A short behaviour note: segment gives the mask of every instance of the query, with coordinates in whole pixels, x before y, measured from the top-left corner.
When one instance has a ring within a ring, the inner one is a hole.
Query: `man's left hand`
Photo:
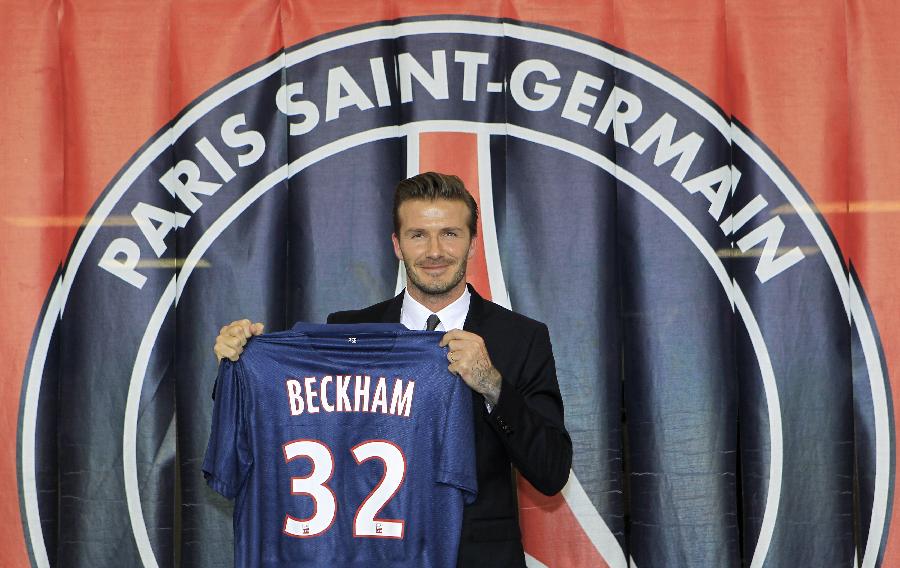
[[[490,405],[495,405],[499,399],[502,378],[498,370],[493,366],[483,340],[479,335],[462,330],[454,329],[444,334],[440,343],[440,347],[449,346],[448,359],[450,363],[448,369],[462,378],[470,388],[483,395]]]

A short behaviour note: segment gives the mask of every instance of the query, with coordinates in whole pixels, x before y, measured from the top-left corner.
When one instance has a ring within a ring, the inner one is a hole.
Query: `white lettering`
[[[761,195],[757,195],[736,214],[732,218],[731,214],[719,225],[725,235],[729,235],[735,233],[739,230],[753,217],[764,209],[768,204],[767,200]]]
[[[587,92],[588,87],[599,92],[605,82],[602,79],[581,71],[577,71],[574,81],[568,95],[561,115],[562,117],[584,125],[588,124],[590,120],[590,115],[581,110],[580,107],[585,106],[589,108],[593,108],[597,101],[597,97]]]
[[[402,378],[395,380],[389,409],[386,379],[379,376],[376,381],[372,381],[370,375],[356,375],[353,390],[355,405],[351,406],[348,394],[349,384],[354,375],[328,375],[321,378],[315,377],[306,377],[302,380],[289,379],[285,381],[289,407],[291,414],[296,416],[304,413],[333,412],[375,412],[409,417],[413,401],[414,381],[407,381],[408,385],[404,386]],[[331,398],[329,385],[334,385],[335,397]],[[330,400],[336,400],[336,404],[332,404]]]
[[[304,379],[305,383],[306,406],[308,413],[319,413],[319,407],[315,404],[314,399],[319,395],[313,387],[313,383],[317,381],[317,377],[307,377]]]
[[[190,217],[181,213],[167,211],[152,205],[140,201],[131,212],[132,216],[145,238],[153,249],[157,257],[161,257],[166,250],[165,237],[176,227],[184,228]],[[159,224],[154,226],[154,221]]]
[[[399,53],[398,58],[398,66],[401,103],[407,103],[413,101],[412,80],[413,76],[421,86],[436,100],[449,99],[449,90],[447,76],[446,55],[444,50],[434,50],[432,54],[432,60],[433,76],[408,53]]]
[[[383,377],[379,377],[375,390],[370,411],[375,412],[387,413],[386,391],[385,378]]]
[[[291,122],[289,126],[289,135],[294,136],[305,134],[312,130],[318,125],[320,116],[318,109],[313,102],[306,100],[296,100],[295,97],[303,94],[303,82],[297,82],[281,86],[276,95],[276,105],[279,111],[288,116],[303,116],[302,120],[298,122]]]
[[[343,65],[329,70],[328,79],[325,122],[339,118],[340,110],[351,106],[355,106],[362,111],[375,107],[373,103]],[[346,95],[341,94],[346,91]]]
[[[246,119],[245,114],[241,113],[227,118],[221,127],[220,133],[224,142],[231,148],[236,149],[245,147],[249,147],[248,151],[238,156],[238,163],[240,167],[245,167],[256,163],[264,153],[266,147],[266,143],[263,136],[260,132],[250,129],[238,132],[239,127],[246,126]]]
[[[489,57],[488,53],[456,50],[454,58],[455,62],[459,63],[463,63],[463,101],[476,101],[478,66],[489,64]]]
[[[286,384],[290,411],[293,416],[302,414],[304,410],[304,403],[301,391],[301,384],[298,380],[292,379],[287,379]]]
[[[333,405],[330,404],[327,394],[326,385],[332,382],[332,376],[329,375],[322,378],[320,385],[320,402],[322,409],[326,412],[334,412],[335,409]]]
[[[749,233],[738,241],[737,245],[744,254],[765,239],[765,244],[758,263],[755,273],[759,280],[764,283],[798,262],[804,258],[802,251],[796,246],[776,258],[776,255],[785,226],[780,217],[775,216]]]
[[[389,413],[395,415],[401,415],[408,417],[411,409],[414,386],[415,382],[411,380],[407,381],[405,390],[402,379],[396,379],[393,387],[391,403]]]
[[[643,154],[653,143],[658,141],[656,152],[654,158],[654,166],[660,166],[674,158],[679,158],[671,174],[672,178],[681,183],[699,151],[704,139],[697,133],[691,132],[676,142],[672,143],[677,120],[665,112],[631,147],[638,153]]]
[[[379,107],[385,107],[390,106],[391,102],[386,72],[383,57],[370,58],[370,66],[376,93],[376,99]]]
[[[517,65],[510,77],[509,89],[514,101],[525,110],[534,111],[543,111],[555,104],[561,90],[559,86],[551,85],[540,81],[535,83],[534,92],[539,97],[531,98],[525,92],[525,82],[528,75],[534,72],[542,74],[545,80],[554,81],[560,78],[559,70],[551,63],[545,60],[534,59],[524,61]]]
[[[209,164],[214,168],[222,181],[225,182],[229,181],[236,176],[234,169],[230,166],[221,154],[209,141],[205,136],[198,141],[194,145],[206,159]]]
[[[140,259],[140,247],[133,241],[126,238],[117,238],[110,243],[99,262],[99,266],[140,290],[148,278],[135,270]],[[124,255],[123,259],[119,260],[120,255]]]
[[[195,194],[212,195],[223,185],[218,183],[201,181],[199,167],[191,160],[181,160],[173,167],[168,170],[159,180],[160,182],[173,197],[178,197],[191,212],[196,212],[202,204]]]
[[[370,376],[366,375],[365,376],[355,375],[356,381],[354,391],[354,403],[353,412],[368,412],[370,379]]]
[[[348,390],[350,379],[350,375],[344,376],[338,375],[336,384],[337,392],[337,412],[348,412],[352,410],[348,394]]]
[[[699,191],[710,203],[709,212],[714,219],[718,220],[723,211],[729,195],[735,192],[741,173],[735,166],[723,166],[715,170],[705,173],[683,184],[692,195]]]
[[[626,124],[631,124],[639,118],[642,112],[642,102],[636,95],[619,87],[615,86],[605,104],[593,128],[605,135],[611,124],[613,125],[614,137],[615,142],[625,146],[629,146]]]

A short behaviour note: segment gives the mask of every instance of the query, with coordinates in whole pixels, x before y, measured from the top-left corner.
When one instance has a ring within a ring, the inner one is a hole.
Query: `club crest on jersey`
[[[98,201],[53,289],[37,328],[23,398],[20,460],[27,538],[39,557],[44,541],[35,471],[41,468],[38,433],[55,418],[41,413],[42,381],[56,380],[44,368],[67,317],[91,320],[99,337],[121,330],[96,363],[96,375],[117,378],[101,384],[122,407],[103,408],[104,421],[120,427],[108,452],[124,452],[121,476],[109,476],[109,493],[123,504],[145,565],[151,565],[152,548],[140,509],[139,418],[147,390],[159,385],[165,370],[156,361],[172,355],[175,306],[202,297],[236,301],[225,292],[235,287],[225,261],[249,226],[264,232],[261,215],[286,215],[291,199],[314,199],[320,193],[353,186],[364,205],[358,219],[325,217],[343,255],[383,235],[389,265],[389,199],[358,184],[368,177],[373,187],[391,187],[402,175],[418,172],[418,148],[427,135],[450,132],[469,134],[476,140],[480,192],[497,194],[494,211],[485,211],[493,223],[502,214],[499,197],[508,198],[518,187],[506,184],[505,147],[521,153],[519,166],[549,171],[563,163],[573,176],[537,193],[572,199],[569,185],[583,179],[605,180],[598,192],[618,192],[629,213],[671,229],[672,239],[647,245],[665,248],[673,280],[694,278],[678,259],[699,259],[707,276],[717,282],[752,345],[756,380],[761,382],[769,442],[762,449],[766,495],[754,523],[753,566],[762,564],[779,529],[779,506],[803,482],[799,463],[788,452],[802,434],[790,427],[805,401],[787,393],[782,379],[793,358],[773,355],[771,347],[790,341],[805,354],[802,333],[771,324],[759,314],[767,299],[787,290],[804,290],[810,275],[827,275],[828,285],[796,300],[787,319],[798,323],[813,317],[821,301],[840,306],[842,323],[853,322],[852,340],[866,370],[861,380],[872,400],[871,498],[860,506],[868,512],[868,544],[859,556],[878,554],[888,517],[889,479],[893,478],[890,413],[877,329],[854,274],[846,270],[829,228],[792,176],[747,128],[727,116],[695,88],[644,60],[593,38],[512,20],[425,18],[357,27],[300,44],[227,79],[186,108],[123,167]],[[286,380],[286,407],[296,417],[304,412],[382,412],[410,416],[414,382],[351,374]],[[591,218],[564,218],[531,230],[576,230],[595,222]],[[312,229],[319,219],[291,219],[303,228],[302,254],[315,255]],[[406,163],[398,169],[360,161],[379,152]],[[368,234],[355,226],[385,217],[386,235]],[[791,392],[816,392],[816,376],[803,377]],[[241,251],[241,255],[289,254],[272,241],[270,250]],[[559,339],[576,341],[577,327],[553,331]],[[488,257],[488,273],[501,275],[499,254]],[[306,186],[306,176],[330,180],[334,187]],[[90,429],[70,429],[73,444]],[[210,301],[202,309],[232,313]],[[328,281],[323,286],[340,290],[341,281]],[[503,247],[502,227],[492,246]]]

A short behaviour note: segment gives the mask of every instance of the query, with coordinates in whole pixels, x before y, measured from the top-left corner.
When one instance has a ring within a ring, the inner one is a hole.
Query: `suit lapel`
[[[389,301],[388,301],[382,316],[381,323],[400,323],[401,315],[401,311],[405,290],[399,294]]]
[[[471,295],[469,308],[463,328],[466,331],[480,335],[481,331],[485,302],[470,283],[467,286]],[[486,408],[484,404],[484,398],[472,389],[472,405],[474,416],[484,419],[487,415]],[[478,439],[482,434],[479,428],[476,428],[476,446],[478,446]]]
[[[481,327],[485,302],[481,296],[479,295],[471,284],[466,284],[471,295],[469,309],[464,323],[463,330],[480,335],[479,331]]]

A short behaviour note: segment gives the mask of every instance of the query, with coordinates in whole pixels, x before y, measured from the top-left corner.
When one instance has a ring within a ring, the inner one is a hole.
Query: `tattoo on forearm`
[[[494,368],[490,366],[479,366],[476,370],[475,374],[478,387],[477,390],[482,393],[485,398],[492,405],[496,405],[499,398],[502,380],[498,371]]]

